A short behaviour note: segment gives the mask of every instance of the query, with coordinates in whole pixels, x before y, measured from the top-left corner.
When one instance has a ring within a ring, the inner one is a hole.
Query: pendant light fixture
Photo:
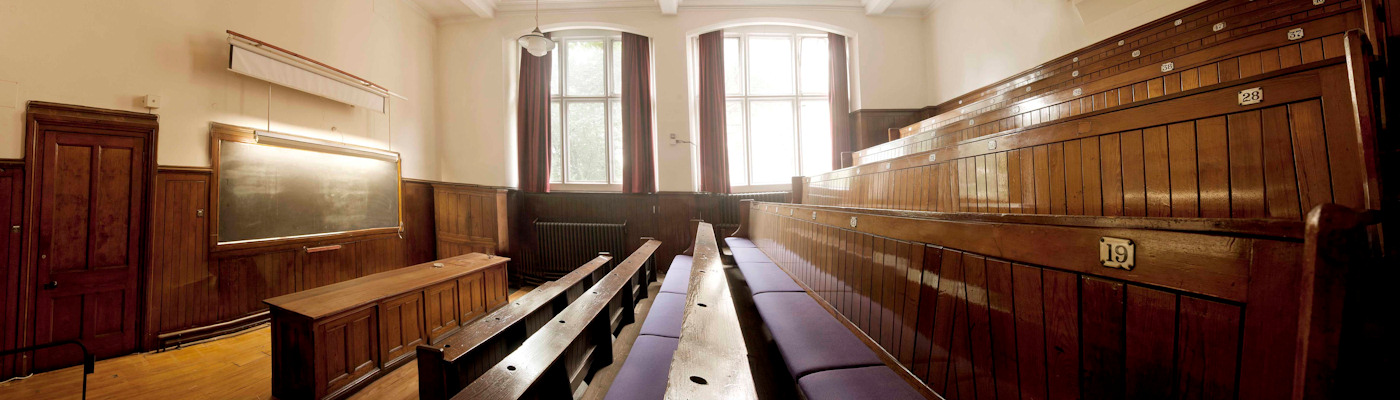
[[[556,43],[544,35],[539,27],[539,20],[538,16],[539,10],[539,0],[536,0],[535,18],[536,26],[532,32],[522,36],[517,40],[518,44],[532,55],[538,57],[542,57],[546,55],[556,47]]]

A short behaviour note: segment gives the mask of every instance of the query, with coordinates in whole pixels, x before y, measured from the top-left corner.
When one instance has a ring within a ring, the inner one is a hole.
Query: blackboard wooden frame
[[[394,227],[371,228],[357,230],[240,241],[223,243],[219,241],[220,142],[258,143],[257,131],[251,128],[211,122],[209,143],[210,149],[212,174],[210,182],[209,243],[211,255],[229,252],[240,252],[252,249],[267,250],[293,249],[299,247],[303,247],[312,242],[322,243],[329,239],[340,239],[349,240],[371,236],[394,234],[403,235],[403,223],[402,164],[401,160],[396,162],[397,178],[396,193],[398,208],[398,225]],[[376,152],[386,152],[384,150],[346,144],[341,146],[349,149]]]

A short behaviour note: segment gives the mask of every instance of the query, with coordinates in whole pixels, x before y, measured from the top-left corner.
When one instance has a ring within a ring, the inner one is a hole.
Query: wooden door
[[[35,249],[38,255],[34,261],[35,307],[34,343],[41,344],[66,340],[79,340],[99,358],[125,354],[135,349],[137,336],[138,272],[142,256],[141,245],[144,197],[147,169],[146,138],[102,134],[88,129],[74,130],[45,129],[38,137],[37,210],[38,237]],[[38,352],[34,365],[41,370],[70,365],[76,361],[77,351],[70,346]]]

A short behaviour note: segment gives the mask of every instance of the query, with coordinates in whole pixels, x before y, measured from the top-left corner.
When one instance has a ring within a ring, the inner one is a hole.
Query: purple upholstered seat
[[[877,365],[883,365],[875,353],[847,328],[806,293],[780,292],[768,292],[753,296],[757,309],[772,335],[793,377],[798,378],[813,372],[832,369]]]
[[[666,272],[665,278],[659,292],[668,293],[676,293],[685,294],[687,289],[693,260],[692,256],[681,255],[677,255]]]
[[[651,335],[678,338],[680,334],[686,299],[686,294],[668,293],[663,292],[656,296],[639,332],[640,335]]]
[[[741,263],[737,266],[743,274],[747,283],[753,294],[772,292],[803,292],[803,289],[775,264],[771,263]]]
[[[815,372],[798,379],[798,386],[809,400],[839,399],[844,400],[889,400],[920,399],[924,398],[887,366],[881,365],[867,367],[847,368]]]
[[[756,248],[731,248],[735,262],[740,264],[748,262],[764,262],[769,263],[773,262],[769,257],[760,250]]]
[[[733,237],[725,237],[725,241],[729,248],[756,248],[757,246],[747,238]]]
[[[639,335],[634,343],[627,358],[613,381],[605,400],[652,400],[664,398],[671,362],[678,345],[679,339],[659,336]]]

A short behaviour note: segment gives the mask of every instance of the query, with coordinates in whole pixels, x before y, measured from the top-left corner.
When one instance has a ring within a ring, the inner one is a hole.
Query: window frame
[[[742,89],[736,94],[732,94],[727,86],[724,98],[726,104],[732,101],[739,101],[743,114],[743,122],[745,173],[745,185],[731,185],[731,190],[738,192],[752,192],[791,189],[791,182],[777,183],[754,183],[753,143],[751,101],[786,100],[792,105],[793,149],[793,169],[797,176],[803,176],[802,126],[801,107],[804,101],[825,101],[829,108],[831,97],[829,90],[825,93],[818,94],[804,93],[802,89],[802,39],[811,38],[830,39],[825,33],[785,32],[724,32],[724,39],[738,38],[739,69],[743,70],[738,80]],[[748,62],[749,56],[749,40],[755,37],[774,37],[789,38],[792,48],[792,94],[774,95],[751,95],[750,85],[751,67]],[[829,82],[831,71],[827,70],[827,74]],[[829,159],[831,155],[827,155],[824,159]]]
[[[620,82],[614,82],[615,69],[622,68],[615,60],[615,42],[618,47],[622,40],[621,35],[591,33],[571,35],[565,32],[554,39],[559,42],[553,55],[553,63],[556,68],[552,72],[551,85],[557,85],[558,91],[550,91],[550,110],[551,114],[556,104],[559,108],[559,122],[557,135],[559,139],[560,156],[559,160],[560,176],[558,182],[551,178],[549,182],[551,191],[576,191],[619,192],[623,189],[621,180],[613,182],[614,167],[620,171],[624,166],[613,161],[613,143],[623,132],[613,132],[613,108],[616,107],[621,112],[622,103]],[[602,103],[605,148],[606,182],[590,181],[570,181],[568,171],[569,149],[568,142],[568,107],[573,103]],[[603,94],[590,96],[567,95],[568,70],[567,61],[567,47],[569,41],[595,41],[604,40],[604,49]],[[619,85],[614,93],[614,84]]]

